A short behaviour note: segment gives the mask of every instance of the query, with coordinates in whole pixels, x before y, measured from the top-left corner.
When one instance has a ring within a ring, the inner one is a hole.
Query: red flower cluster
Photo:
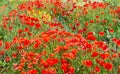
[[[100,73],[104,73],[103,71],[107,72],[109,71],[116,70],[115,74],[117,74],[117,71],[120,72],[120,68],[116,69],[116,64],[120,64],[119,61],[120,53],[119,49],[120,45],[120,39],[117,37],[120,35],[115,35],[116,30],[114,29],[116,24],[116,21],[109,21],[106,16],[106,15],[111,16],[109,17],[114,16],[111,20],[117,16],[115,13],[119,14],[119,8],[118,8],[113,12],[110,11],[115,10],[106,6],[110,6],[109,5],[103,2],[89,2],[82,6],[77,6],[77,4],[71,0],[67,0],[67,3],[63,2],[60,0],[34,0],[36,1],[31,1],[18,5],[17,9],[12,10],[5,16],[3,16],[2,21],[2,27],[0,24],[0,62],[5,62],[6,65],[2,67],[5,68],[11,68],[12,70],[11,65],[13,64],[13,68],[15,73],[26,74],[63,74],[61,73],[68,74],[72,74],[87,73],[89,74],[89,72],[93,74]],[[49,16],[45,13],[49,13],[50,18],[51,16],[51,21],[48,21],[40,20],[40,18],[36,18],[33,16],[28,15],[26,12],[28,11],[32,11],[33,10],[40,10],[41,15]],[[45,11],[44,15],[43,13],[42,15],[41,10]],[[95,16],[91,15],[95,13]]]

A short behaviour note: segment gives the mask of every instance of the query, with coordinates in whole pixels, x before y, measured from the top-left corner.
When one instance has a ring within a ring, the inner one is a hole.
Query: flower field
[[[120,74],[120,1],[118,0],[104,0],[99,2],[95,1],[81,0],[45,0],[0,0],[0,74]]]

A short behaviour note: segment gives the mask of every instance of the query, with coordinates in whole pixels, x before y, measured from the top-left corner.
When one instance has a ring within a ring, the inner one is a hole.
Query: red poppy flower
[[[10,57],[6,57],[5,60],[7,62],[11,61],[10,60]]]
[[[35,44],[34,44],[33,48],[36,49],[38,49],[40,45],[37,43]]]
[[[69,70],[68,74],[74,74],[75,70],[74,67],[69,67],[68,72]]]
[[[94,23],[94,20],[90,20],[90,23]]]
[[[82,33],[83,31],[84,30],[80,29],[79,28],[78,33]]]
[[[100,72],[100,70],[99,66],[95,66],[94,70],[98,73]]]
[[[58,59],[56,58],[48,58],[46,61],[47,64],[48,62],[49,66],[53,66],[58,63]]]
[[[104,32],[102,30],[100,33],[99,31],[99,36],[104,36]]]
[[[92,44],[87,43],[86,42],[85,47],[88,48],[92,49]]]
[[[38,23],[36,24],[35,25],[36,29],[40,29],[41,25]]]
[[[29,70],[27,74],[38,74],[38,70],[34,69],[30,70]]]
[[[29,28],[25,28],[24,31],[25,32],[29,32],[30,29]]]
[[[8,50],[11,46],[10,42],[6,42],[5,45],[5,49]]]
[[[47,69],[43,69],[41,73],[42,74],[56,74],[56,69],[54,68],[45,68]]]
[[[85,26],[88,26],[90,24],[87,22],[85,22]]]
[[[43,40],[45,42],[49,42],[50,41],[50,37],[44,37]]]
[[[92,35],[88,35],[87,38],[89,40],[94,40],[92,41],[96,40],[96,37]]]
[[[12,55],[12,58],[16,58],[17,56],[16,52],[15,54],[14,52]]]
[[[107,23],[107,20],[104,20],[101,22],[106,23]]]
[[[114,32],[114,29],[109,29],[109,32],[112,33]]]
[[[117,38],[112,38],[112,41],[115,42],[117,41]]]
[[[99,23],[101,21],[97,20],[96,19],[96,23]]]
[[[112,56],[112,58],[114,58],[118,57],[118,54],[117,53],[113,53]]]
[[[20,29],[19,31],[18,29],[18,33],[22,33],[24,31]]]
[[[96,17],[97,18],[99,18],[98,14]]]
[[[98,58],[96,58],[96,61],[99,65],[102,61],[102,59]]]
[[[93,32],[88,32],[88,35],[93,35]]]
[[[83,0],[83,2],[87,2],[87,0]]]
[[[48,74],[48,71],[44,69],[40,72],[43,74]]]
[[[24,71],[23,71],[19,74],[28,74]]]
[[[84,62],[83,60],[83,65],[84,65],[89,68],[92,66],[92,61],[90,60],[85,60]]]
[[[108,47],[105,43],[101,48],[102,50],[107,51],[108,49]]]
[[[101,64],[99,65],[105,67],[105,63],[106,62],[102,61],[98,64]]]
[[[62,64],[67,63],[67,60],[66,59],[62,59],[60,60]]]
[[[2,40],[0,40],[0,48],[2,45]]]
[[[70,66],[66,63],[65,63],[61,65],[61,69],[65,72],[64,73],[68,72],[68,67]]]
[[[23,39],[23,41],[22,41],[25,47],[26,46],[30,46],[28,45],[32,42],[31,41],[27,39]]]
[[[111,63],[105,63],[105,68],[110,71],[111,69],[112,71],[113,65]]]
[[[3,50],[1,50],[0,53],[0,55],[4,55],[5,51]]]
[[[93,52],[91,56],[92,57],[97,57],[99,53],[97,52]]]
[[[64,58],[73,59],[76,57],[76,54],[74,54],[71,52],[69,53],[63,53],[63,55],[62,55]]]
[[[120,46],[120,40],[119,38],[116,42],[117,46]]]
[[[99,55],[101,56],[100,57],[103,59],[105,59],[109,57],[109,54],[105,53],[107,54],[103,53]]]
[[[28,6],[24,4],[20,4],[22,5],[19,5],[18,9],[21,10],[25,10],[27,7]]]

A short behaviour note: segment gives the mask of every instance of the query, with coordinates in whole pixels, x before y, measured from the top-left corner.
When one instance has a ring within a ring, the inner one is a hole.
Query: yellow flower
[[[26,12],[30,15],[32,13],[29,11]]]
[[[76,3],[76,0],[71,0],[75,3]]]
[[[15,0],[9,0],[9,2],[13,2]]]
[[[38,15],[35,13],[33,13],[33,16],[36,17]]]
[[[20,2],[26,2],[28,0],[20,0]]]
[[[30,11],[27,11],[27,13],[28,15],[33,17],[38,18],[44,21],[51,21],[51,17],[49,13],[48,13],[44,10],[34,10]]]
[[[29,1],[27,0],[18,0],[18,2],[23,2]],[[9,2],[17,2],[16,0],[9,0]]]
[[[43,19],[42,17],[43,21],[51,21],[51,17],[50,14],[45,13],[42,15]]]
[[[43,13],[39,10],[38,13],[40,15]]]

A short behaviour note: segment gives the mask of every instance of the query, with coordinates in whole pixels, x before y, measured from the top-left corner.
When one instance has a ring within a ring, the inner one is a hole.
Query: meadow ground
[[[101,1],[75,0],[23,0],[0,0],[0,74],[120,74],[120,0],[105,0]]]

